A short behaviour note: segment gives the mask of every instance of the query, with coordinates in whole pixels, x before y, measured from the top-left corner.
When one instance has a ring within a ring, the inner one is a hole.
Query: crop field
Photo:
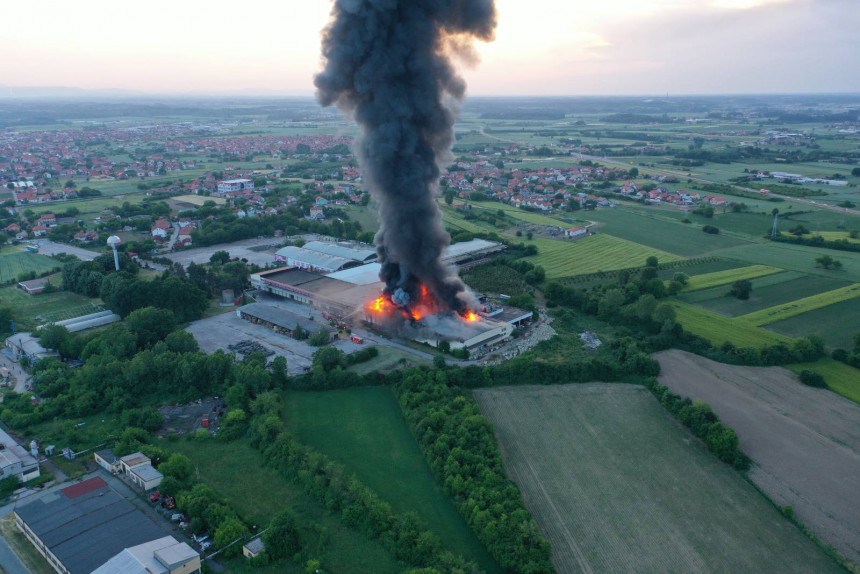
[[[498,567],[465,523],[447,496],[438,485],[405,422],[393,392],[387,386],[322,392],[293,392],[286,395],[285,422],[298,440],[330,456],[345,466],[391,505],[395,512],[415,511],[431,531],[435,532],[450,550],[476,561],[486,572],[499,572]]]
[[[451,227],[474,233],[481,233],[489,231],[493,231],[493,228],[487,224],[482,222],[470,221],[465,220],[460,213],[451,208],[443,208],[442,211],[443,221],[445,225]]]
[[[781,320],[789,318],[837,303],[860,297],[860,284],[854,284],[814,295],[764,309],[738,317],[755,325],[762,326]]]
[[[846,477],[860,477],[860,405],[825,389],[817,389],[801,384],[794,373],[779,367],[750,367],[726,365],[683,351],[671,350],[654,355],[661,365],[660,382],[682,396],[701,399],[710,404],[716,414],[738,434],[740,448],[756,462],[749,473],[749,478],[779,506],[792,506],[798,519],[826,543],[834,546],[845,556],[856,563],[860,562],[860,494],[855,481]]]
[[[860,244],[860,238],[851,238],[849,232],[841,231],[822,231],[815,234],[822,236],[825,240],[830,241],[837,241],[844,240],[850,243]]]
[[[730,248],[717,253],[722,256],[750,263],[769,265],[788,270],[800,271],[804,273],[820,275],[853,282],[860,281],[860,253],[826,250],[807,246],[772,242],[756,244],[750,244],[746,246]],[[815,260],[824,254],[828,254],[843,263],[843,267],[840,271],[827,270],[816,267]]]
[[[637,211],[619,208],[613,209],[601,209],[589,213],[588,217],[602,223],[599,231],[649,247],[684,256],[697,256],[706,255],[715,250],[746,244],[745,240],[723,234],[712,235],[702,232],[701,225],[668,221],[663,217],[658,218],[661,214],[655,209],[652,213],[647,210]]]
[[[838,572],[838,568],[741,475],[718,460],[673,419],[645,388],[631,385],[594,383],[552,386],[524,386],[476,390],[475,395],[483,411],[493,422],[508,473],[521,488],[525,503],[552,544],[554,565],[559,573],[588,572]]]
[[[721,271],[692,276],[689,281],[687,286],[684,291],[686,292],[709,288],[729,284],[739,280],[751,279],[783,271],[778,268],[765,265],[752,265],[750,266],[742,267]]]
[[[368,574],[393,574],[401,572],[403,567],[377,542],[369,540],[346,526],[336,517],[329,514],[299,487],[286,480],[276,471],[266,466],[262,455],[250,445],[247,439],[230,442],[229,449],[214,441],[203,442],[186,440],[164,443],[165,448],[182,453],[189,457],[203,482],[210,485],[220,494],[229,499],[240,515],[250,520],[259,527],[267,524],[278,511],[291,510],[303,521],[319,524],[326,530],[326,542],[319,557],[330,572],[352,572]],[[278,566],[292,569],[287,572],[304,572],[303,568],[295,567],[289,562]]]
[[[643,246],[605,234],[599,234],[574,241],[564,240],[553,240],[537,238],[532,241],[538,248],[538,255],[526,258],[525,260],[544,267],[548,279],[566,277],[588,273],[643,266],[648,256],[656,256],[660,262],[676,261],[683,258],[672,254]]]
[[[828,356],[812,363],[801,363],[788,365],[788,368],[799,374],[802,370],[812,370],[822,375],[831,390],[855,402],[860,404],[860,370],[844,363],[834,360]]]
[[[700,307],[673,300],[672,304],[676,311],[678,322],[683,326],[685,330],[708,339],[712,344],[719,346],[728,341],[738,346],[755,347],[759,348],[781,342],[790,342],[790,338],[757,326],[737,318],[727,317]]]
[[[506,204],[491,202],[472,205],[474,209],[482,209],[494,213],[500,210],[504,212],[511,217],[525,222],[538,225],[561,226],[569,226],[575,223],[578,225],[585,225],[588,221],[577,221],[571,213],[562,213],[557,215],[547,215],[528,211]]]
[[[689,293],[685,292],[678,296],[679,300],[689,303],[697,304],[711,311],[734,317],[790,302],[845,286],[845,282],[834,280],[819,276],[807,275],[793,271],[787,271],[768,275],[752,279],[752,291],[749,299],[741,300],[729,295],[729,284],[695,291]]]
[[[121,206],[124,202],[128,202],[132,204],[139,204],[145,196],[145,192],[137,192],[128,195],[79,199],[61,202],[55,202],[39,205],[28,206],[35,214],[54,213],[61,213],[68,209],[73,207],[79,210],[79,214],[74,217],[77,219],[92,219],[99,215],[106,209],[113,206]]]
[[[766,329],[792,337],[815,334],[823,338],[827,346],[831,348],[843,348],[847,349],[853,347],[853,336],[860,332],[860,298],[850,299],[785,319],[768,324]]]
[[[101,303],[100,299],[90,299],[82,295],[70,292],[60,291],[32,296],[27,294],[16,286],[0,287],[0,307],[12,307],[14,316],[20,330],[32,329],[51,320],[55,321],[65,319],[70,311],[83,311]],[[57,276],[55,283],[59,285],[61,279]],[[78,313],[74,316],[87,313]]]
[[[745,264],[740,262],[728,259],[714,259],[701,261],[689,260],[687,265],[680,267],[673,267],[658,271],[658,277],[665,280],[670,280],[678,271],[686,274],[690,277],[734,269],[745,266]]]
[[[38,274],[63,266],[61,262],[41,254],[24,251],[5,251],[0,254],[0,283],[7,283],[11,281],[17,281],[19,274],[27,272],[34,271]]]

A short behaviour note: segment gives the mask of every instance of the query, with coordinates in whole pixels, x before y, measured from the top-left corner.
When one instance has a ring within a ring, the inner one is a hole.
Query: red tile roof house
[[[158,237],[165,238],[168,236],[170,228],[170,222],[164,219],[159,219],[154,222],[151,228],[151,235],[154,237]]]
[[[32,230],[35,237],[46,236],[49,230],[48,227],[41,225],[35,225]]]
[[[21,231],[20,225],[16,223],[12,223],[5,227],[4,231],[10,234],[15,234]]]
[[[38,224],[50,227],[56,226],[57,222],[56,217],[52,214],[47,213],[41,216],[37,221]]]

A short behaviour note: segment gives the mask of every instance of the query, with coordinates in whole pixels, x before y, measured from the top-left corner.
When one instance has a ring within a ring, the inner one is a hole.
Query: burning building
[[[439,176],[444,166],[450,162],[457,110],[465,94],[465,82],[456,72],[450,56],[468,53],[470,39],[492,40],[496,21],[494,0],[425,0],[380,2],[372,0],[335,0],[330,22],[322,34],[324,69],[314,78],[320,104],[335,105],[355,119],[362,131],[355,150],[372,195],[379,201],[380,227],[376,239],[383,289],[388,301],[408,314],[428,301],[425,291],[431,293],[435,305],[466,317],[474,301],[456,273],[441,258],[450,241],[434,198],[439,194]]]

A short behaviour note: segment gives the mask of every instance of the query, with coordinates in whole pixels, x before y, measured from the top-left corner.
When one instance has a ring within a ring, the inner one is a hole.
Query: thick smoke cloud
[[[419,283],[425,283],[441,303],[456,311],[465,310],[465,285],[439,258],[451,239],[444,228],[435,200],[441,168],[450,161],[457,108],[465,93],[465,84],[454,69],[449,57],[451,51],[462,50],[472,38],[492,40],[496,20],[493,0],[336,0],[328,27],[323,32],[322,52],[326,68],[315,78],[318,99],[322,105],[335,105],[354,116],[364,132],[355,149],[372,193],[379,200],[381,226],[376,238],[382,269],[380,276],[395,301],[402,305],[417,296]]]

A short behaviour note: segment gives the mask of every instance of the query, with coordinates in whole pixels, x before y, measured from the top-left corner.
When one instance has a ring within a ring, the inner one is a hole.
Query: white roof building
[[[23,447],[16,442],[13,438],[0,428],[0,479],[4,479],[12,476],[16,476],[23,482],[38,477],[40,473],[39,465],[35,457]]]
[[[98,568],[93,570],[92,574],[186,574],[200,571],[201,563],[199,554],[186,543],[177,541],[171,535],[125,549]]]

